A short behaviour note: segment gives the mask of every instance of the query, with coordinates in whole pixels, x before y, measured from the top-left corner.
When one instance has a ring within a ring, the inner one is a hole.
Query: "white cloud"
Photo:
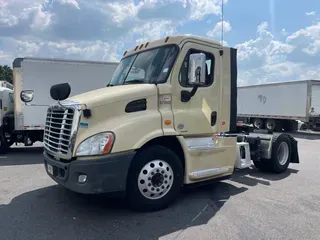
[[[264,21],[266,22],[262,22],[257,28],[257,32],[261,33],[262,32],[266,31],[266,30],[268,27],[268,22]]]
[[[230,23],[227,21],[221,21],[217,23],[216,24],[213,29],[208,32],[207,31],[207,36],[211,37],[216,39],[221,38],[222,28],[224,34],[230,32],[232,28],[231,27]]]
[[[239,85],[248,84],[268,82],[275,82],[305,79],[320,79],[320,23],[318,23],[297,31],[287,37],[285,43],[275,39],[274,35],[268,30],[268,23],[263,21],[257,28],[258,37],[237,45],[238,51],[239,81]]]
[[[320,22],[317,23],[317,24],[307,27],[296,32],[290,36],[287,37],[287,43],[293,44],[294,45],[300,48],[303,52],[313,56],[320,55]]]
[[[15,57],[31,56],[79,58],[98,60],[114,60],[122,55],[124,44],[132,43],[155,39],[176,32],[176,27],[191,19],[201,19],[210,14],[220,15],[220,0],[146,0],[138,2],[134,0],[47,0],[0,0],[0,44],[1,54],[0,63],[10,64]]]
[[[135,27],[132,31],[132,33],[141,37],[136,39],[136,42],[139,43],[155,40],[161,38],[162,36],[166,36],[171,35],[175,33],[175,29],[171,21],[160,20],[160,21],[147,22],[147,23],[141,26]]]
[[[286,36],[289,34],[286,30],[286,29],[283,28],[281,31],[281,35]]]
[[[315,16],[316,12],[317,11],[312,11],[310,12],[306,12],[306,15],[309,16]]]
[[[205,15],[212,14],[220,15],[221,13],[221,0],[189,0],[189,2],[191,9],[191,14],[190,18],[194,20],[198,20],[202,19]],[[228,0],[223,0],[224,4],[228,4]]]
[[[140,1],[130,0],[0,0],[0,64],[11,64],[14,58],[28,56],[83,59],[111,61],[118,60],[122,54],[125,46],[148,41],[180,32],[184,33],[180,28],[186,23],[203,21],[203,29],[214,23],[214,27],[205,34],[210,37],[220,41],[222,24],[221,19],[217,24],[212,16],[221,17],[221,0],[146,0]],[[235,46],[238,50],[239,84],[246,84],[312,78],[320,78],[320,22],[316,22],[309,26],[290,34],[287,29],[282,29],[280,36],[287,38],[282,42],[270,31],[268,22],[262,22],[257,28],[257,37],[243,42]],[[226,20],[223,25],[225,34],[233,30],[230,22]],[[305,14],[309,16],[316,16],[316,11]],[[224,41],[224,45],[229,44]]]

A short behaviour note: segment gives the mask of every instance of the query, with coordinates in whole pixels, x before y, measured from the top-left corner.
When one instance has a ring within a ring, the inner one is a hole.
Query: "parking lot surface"
[[[299,135],[300,164],[291,164],[287,172],[279,175],[262,173],[255,169],[240,170],[236,172],[231,180],[224,181],[205,187],[184,191],[174,205],[165,210],[152,213],[131,213],[121,201],[108,199],[104,197],[86,196],[70,192],[58,186],[46,175],[42,162],[42,147],[20,148],[12,148],[8,154],[0,156],[0,233],[1,239],[64,240],[118,239],[125,240],[144,239],[148,240],[157,239],[165,240],[174,239],[224,240],[293,239],[306,239],[311,240],[320,238],[320,176],[320,139],[316,136],[305,136]]]

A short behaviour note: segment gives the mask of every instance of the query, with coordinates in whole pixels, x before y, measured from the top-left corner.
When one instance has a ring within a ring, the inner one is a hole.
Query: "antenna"
[[[223,40],[224,34],[224,0],[221,0],[221,44],[223,48],[223,42],[224,38]]]

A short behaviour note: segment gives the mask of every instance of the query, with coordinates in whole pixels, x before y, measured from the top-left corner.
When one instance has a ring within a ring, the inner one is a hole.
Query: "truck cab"
[[[9,88],[5,87],[0,87],[0,117],[1,119],[8,114],[13,113],[13,105],[14,103],[13,90]]]
[[[48,108],[44,136],[44,158],[45,168],[49,176],[58,183],[73,191],[88,194],[115,192],[123,192],[131,208],[139,210],[158,210],[167,207],[174,201],[183,185],[199,183],[229,178],[237,165],[248,167],[252,160],[261,169],[270,169],[275,172],[284,172],[290,162],[298,162],[295,139],[284,134],[276,137],[251,136],[239,132],[236,122],[237,112],[237,50],[233,48],[223,47],[219,42],[191,35],[181,35],[168,37],[139,45],[124,53],[123,57],[107,87],[81,94],[68,98],[71,90],[68,83],[51,86],[51,97],[58,102]],[[282,164],[277,156],[282,156]],[[279,147],[284,142],[285,147]]]
[[[9,88],[10,84],[6,84],[2,82],[1,85],[5,86],[4,87],[0,87],[0,117],[1,121],[0,130],[5,134],[0,134],[1,139],[0,142],[0,152],[2,153],[4,149],[8,146],[10,146],[14,143],[11,141],[11,135],[7,133],[9,129],[13,129],[14,127],[11,120],[14,118],[14,102],[13,89]]]

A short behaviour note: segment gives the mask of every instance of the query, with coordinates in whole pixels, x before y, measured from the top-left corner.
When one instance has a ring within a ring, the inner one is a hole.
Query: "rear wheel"
[[[292,149],[291,145],[291,141],[289,137],[285,134],[278,134],[273,137],[271,159],[261,159],[261,161],[254,161],[254,164],[259,170],[264,171],[269,171],[275,173],[281,173],[287,170],[288,166],[290,163]]]
[[[280,173],[284,172],[287,169],[290,162],[292,149],[291,145],[291,141],[289,137],[285,134],[281,134],[274,137],[272,147],[272,156],[270,160],[270,168],[272,172],[276,173]]]
[[[140,150],[135,157],[129,171],[127,183],[127,200],[129,205],[133,210],[140,211],[155,211],[163,209],[169,206],[176,198],[179,194],[183,181],[183,167],[180,159],[174,152],[167,148],[162,146],[153,146]]]
[[[265,123],[265,127],[268,131],[273,132],[276,128],[276,121],[273,119],[267,119]]]
[[[253,124],[254,128],[259,129],[263,129],[263,124],[264,126],[263,121],[263,120],[259,118],[255,118],[257,119],[254,119]]]
[[[260,159],[260,161],[253,161],[254,164],[256,168],[260,170],[261,171],[266,172],[270,170],[269,164],[268,164],[267,160],[263,159]]]

